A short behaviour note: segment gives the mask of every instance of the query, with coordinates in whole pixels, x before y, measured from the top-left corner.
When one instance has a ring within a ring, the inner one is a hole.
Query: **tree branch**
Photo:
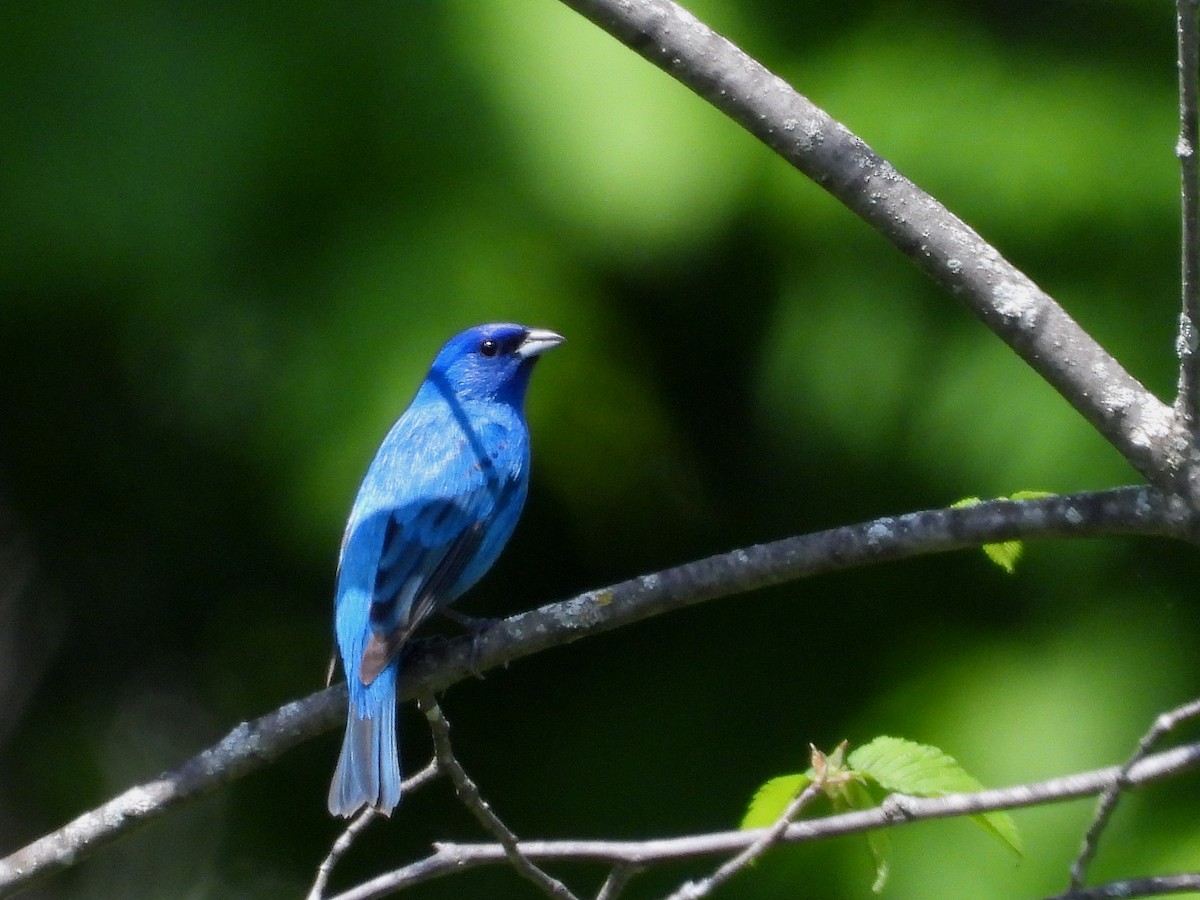
[[[592,591],[512,617],[480,633],[473,643],[465,639],[440,644],[408,661],[401,689],[403,696],[412,697],[418,684],[440,691],[472,674],[472,649],[480,671],[506,665],[524,656],[702,602],[816,575],[1013,539],[1126,534],[1169,536],[1190,540],[1192,517],[1182,503],[1150,487],[1129,487],[1020,501],[989,501],[969,507],[936,509],[883,518],[734,550]]]
[[[879,807],[791,823],[784,831],[780,843],[804,843],[916,822],[1039,805],[1098,794],[1121,777],[1122,766],[1113,766],[1030,784],[940,797],[889,796]],[[520,854],[533,860],[587,862],[644,867],[652,864],[742,851],[757,842],[770,828],[638,841],[572,840],[519,842]],[[363,883],[331,900],[368,900],[470,868],[506,862],[505,850],[498,844],[438,843],[432,856]],[[1178,747],[1143,759],[1128,774],[1130,784],[1141,785],[1175,776],[1200,767],[1200,742]]]
[[[762,831],[760,837],[732,858],[723,863],[713,874],[698,882],[687,881],[666,900],[700,900],[738,873],[751,865],[768,851],[782,841],[788,827],[811,801],[824,790],[828,772],[825,756],[812,746],[811,753],[814,777],[790,803],[772,826]]]
[[[958,509],[939,509],[888,517],[740,549],[643,576],[510,617],[476,636],[417,646],[405,662],[400,695],[408,700],[425,691],[440,691],[468,677],[542,651],[693,604],[819,574],[1020,538],[1075,537],[1126,534],[1169,536],[1191,540],[1192,517],[1182,503],[1151,487],[1127,487],[1102,491],[1018,501],[990,501]],[[340,725],[345,713],[345,686],[340,684],[237,727],[215,745],[149,783],[133,788],[0,861],[0,896],[37,877],[66,868],[109,840],[206,792],[228,784],[271,761],[297,744]]]
[[[336,727],[345,717],[345,688],[329,689],[286,704],[270,714],[235,727],[220,741],[174,769],[149,782],[130,789],[0,861],[0,896],[9,896],[35,878],[67,868],[101,846],[140,825],[266,765],[293,746]]]
[[[1172,411],[1135,379],[1052,299],[960,219],[902,175],[857,136],[740,49],[670,0],[561,0],[730,117],[875,228],[938,283],[960,299],[1077,409],[1150,481],[1168,489],[1181,467],[1179,452],[1171,441]]]
[[[439,766],[450,779],[460,800],[475,817],[484,829],[497,839],[512,867],[523,877],[535,885],[548,897],[564,900],[579,900],[560,880],[549,875],[522,854],[518,848],[518,838],[491,809],[454,755],[450,739],[449,724],[432,693],[423,693],[418,701],[430,727]]]
[[[322,900],[334,867],[341,858],[350,848],[359,835],[380,815],[375,807],[367,807],[350,821],[344,831],[335,841],[329,853],[319,866],[306,900]],[[422,769],[412,776],[403,780],[401,786],[402,796],[407,796],[429,783],[441,774],[437,759],[435,757]]]
[[[1127,775],[1139,761],[1147,756],[1161,738],[1184,722],[1200,715],[1200,698],[1159,715],[1139,743],[1134,753],[1121,769],[1119,775],[1101,795],[1093,820],[1087,831],[1077,858],[1072,865],[1068,892],[1080,891],[1086,877],[1087,868],[1095,854],[1101,834],[1107,826],[1121,793],[1129,786]]]
[[[1183,874],[1130,879],[1111,882],[1090,888],[1073,890],[1051,897],[1046,900],[1108,900],[1155,896],[1200,890],[1200,873]]]
[[[1182,308],[1176,349],[1181,361],[1176,411],[1189,432],[1194,432],[1200,419],[1199,403],[1200,379],[1200,299],[1200,234],[1198,230],[1198,209],[1200,205],[1200,141],[1197,118],[1197,80],[1200,75],[1200,43],[1198,39],[1197,0],[1177,0],[1177,20],[1180,130],[1175,150],[1181,169],[1181,280]]]
[[[640,873],[642,868],[628,864],[622,863],[613,867],[594,900],[615,900],[633,878]]]

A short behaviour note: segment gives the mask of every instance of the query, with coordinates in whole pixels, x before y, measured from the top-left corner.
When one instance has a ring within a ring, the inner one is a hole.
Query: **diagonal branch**
[[[633,878],[641,871],[640,867],[625,863],[620,863],[613,867],[594,900],[615,900]]]
[[[1121,769],[1117,777],[1102,794],[1092,822],[1087,831],[1080,851],[1071,868],[1069,892],[1079,892],[1083,887],[1088,867],[1095,854],[1100,837],[1105,830],[1122,792],[1128,788],[1127,774],[1139,761],[1147,756],[1162,737],[1186,721],[1200,716],[1200,698],[1189,702],[1158,716],[1146,734],[1141,738],[1134,753]]]
[[[376,808],[368,807],[348,823],[343,832],[335,841],[329,852],[318,868],[316,876],[305,900],[323,900],[328,882],[337,863],[349,850],[358,837],[380,814]],[[404,779],[401,785],[402,796],[407,796],[429,783],[441,774],[436,757],[414,775]]]
[[[991,501],[968,507],[931,510],[888,517],[740,549],[643,576],[510,617],[478,635],[416,648],[406,662],[400,693],[408,700],[425,691],[440,691],[464,679],[555,646],[559,646],[690,605],[814,575],[1020,538],[1075,537],[1127,534],[1190,537],[1193,525],[1182,504],[1151,487],[1126,487],[1104,491],[1017,501]],[[226,737],[177,768],[124,793],[0,860],[0,897],[38,877],[67,868],[98,847],[141,824],[254,771],[300,743],[337,726],[345,715],[345,687],[339,684],[233,729]]]
[[[1030,784],[936,797],[889,796],[879,807],[795,822],[786,827],[780,843],[805,843],[933,819],[950,818],[1065,801],[1098,794],[1121,777],[1122,767],[1112,766]],[[738,852],[756,843],[769,828],[634,841],[581,840],[523,841],[517,846],[525,857],[541,861],[567,861],[639,866]],[[330,900],[369,900],[421,883],[473,868],[506,862],[505,850],[497,844],[467,844],[439,843],[430,857],[367,881]],[[1146,784],[1200,768],[1200,744],[1188,744],[1144,758],[1127,773],[1130,784]]]
[[[1076,408],[1149,480],[1167,489],[1179,467],[1178,451],[1169,441],[1172,411],[1135,379],[1050,297],[960,219],[902,175],[858,137],[747,54],[670,0],[561,0],[722,111],[875,228],[938,283],[960,299]]]
[[[430,727],[439,766],[448,775],[460,800],[475,817],[482,827],[498,840],[513,868],[523,877],[535,885],[548,897],[563,900],[579,900],[564,884],[541,869],[520,853],[517,837],[483,799],[475,783],[467,774],[454,754],[450,739],[450,726],[432,693],[423,693],[418,701]]]
[[[290,703],[253,721],[241,723],[214,745],[200,752],[177,768],[130,789],[19,850],[0,860],[0,896],[10,896],[38,877],[70,867],[91,852],[140,825],[265,766],[296,745],[336,727],[345,717],[345,690],[328,689]]]

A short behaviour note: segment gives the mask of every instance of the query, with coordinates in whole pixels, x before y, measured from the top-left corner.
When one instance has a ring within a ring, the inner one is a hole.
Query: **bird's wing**
[[[455,499],[431,502],[415,511],[402,508],[389,517],[384,532],[383,545],[372,594],[370,619],[373,630],[388,632],[406,628],[411,631],[440,600],[451,601],[450,592],[479,547],[499,494],[499,485],[485,484]]]
[[[486,522],[477,519],[459,531],[446,546],[416,549],[403,527],[393,517],[388,524],[389,535],[385,536],[385,556],[392,546],[401,546],[398,562],[415,564],[420,572],[412,572],[409,567],[380,569],[370,610],[371,631],[362,656],[359,675],[364,684],[370,684],[395,656],[416,627],[436,609],[439,600],[446,596],[476,553],[484,537]]]
[[[457,487],[453,495],[417,500],[390,510],[383,531],[381,548],[372,591],[369,618],[371,632],[362,658],[359,675],[364,684],[369,684],[394,657],[413,630],[438,607],[452,601],[479,575],[463,577],[477,560],[494,517],[518,492],[523,474],[519,465],[514,471],[496,467],[490,458],[466,450],[445,463],[452,471],[442,472],[444,482]],[[485,434],[485,440],[500,435]]]

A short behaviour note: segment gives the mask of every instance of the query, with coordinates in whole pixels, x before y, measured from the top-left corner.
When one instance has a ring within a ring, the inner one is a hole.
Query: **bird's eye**
[[[497,342],[488,338],[482,342],[478,351],[486,358],[493,358],[498,352],[499,348]]]

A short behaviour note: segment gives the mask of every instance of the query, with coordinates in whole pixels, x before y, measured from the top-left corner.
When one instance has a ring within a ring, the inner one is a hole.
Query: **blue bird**
[[[527,495],[530,451],[523,403],[536,358],[565,340],[553,331],[502,323],[477,326],[454,336],[439,352],[412,402],[385,437],[362,482],[350,514],[341,546],[336,589],[335,631],[349,692],[348,720],[341,752],[327,801],[330,814],[348,816],[369,805],[388,815],[401,799],[395,722],[398,653],[415,628],[430,614],[456,600],[490,569],[513,532]]]

